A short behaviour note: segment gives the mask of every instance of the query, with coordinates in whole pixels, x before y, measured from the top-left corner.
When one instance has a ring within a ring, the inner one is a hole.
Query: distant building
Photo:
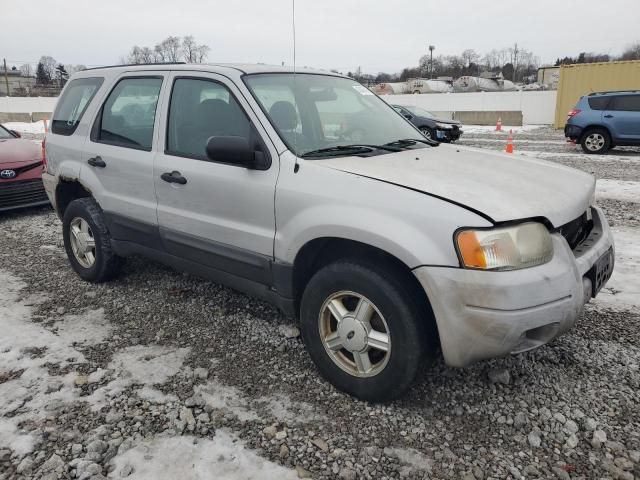
[[[8,81],[10,96],[23,96],[28,95],[30,91],[35,85],[36,81],[35,77],[27,77],[23,76],[20,70],[12,70],[10,69],[5,72],[4,68],[0,67],[0,96],[7,96],[7,79]]]
[[[540,67],[537,74],[537,83],[547,89],[553,90],[557,90],[560,76],[560,67],[550,66]]]

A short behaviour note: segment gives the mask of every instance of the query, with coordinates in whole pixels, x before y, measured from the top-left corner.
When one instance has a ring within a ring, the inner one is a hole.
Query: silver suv
[[[537,348],[568,330],[610,276],[614,262],[612,235],[601,210],[594,205],[594,180],[590,175],[555,164],[431,142],[380,98],[350,78],[326,72],[265,66],[166,64],[89,69],[72,76],[58,102],[46,140],[45,188],[63,223],[64,242],[71,266],[86,281],[101,282],[115,277],[124,257],[139,253],[269,301],[299,320],[303,339],[319,371],[336,387],[365,400],[385,401],[407,390],[428,355],[441,350],[447,365],[466,366],[476,361]],[[351,125],[366,125],[353,139]]]

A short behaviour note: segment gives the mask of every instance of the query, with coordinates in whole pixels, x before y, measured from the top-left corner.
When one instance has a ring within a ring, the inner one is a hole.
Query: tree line
[[[170,36],[166,38],[152,47],[134,45],[131,49],[127,57],[121,58],[121,63],[136,64],[164,63],[169,62],[205,63],[211,47],[204,44],[197,44],[193,36],[189,35],[181,38],[176,36]]]

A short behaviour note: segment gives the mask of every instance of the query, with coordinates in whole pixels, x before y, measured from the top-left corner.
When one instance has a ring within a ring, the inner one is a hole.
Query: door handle
[[[90,166],[102,168],[106,167],[106,163],[102,160],[100,156],[96,156],[88,159],[87,162]]]
[[[181,175],[179,171],[175,171],[171,172],[166,172],[162,174],[161,175],[161,179],[166,182],[171,183],[176,183],[182,185],[183,185],[187,183],[187,179]]]
[[[603,118],[612,118],[615,116],[608,114],[603,116],[605,117]]]

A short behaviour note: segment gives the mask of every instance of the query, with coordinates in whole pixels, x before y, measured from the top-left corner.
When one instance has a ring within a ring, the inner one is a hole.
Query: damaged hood
[[[318,165],[398,185],[458,203],[483,214],[495,222],[500,222],[545,216],[556,228],[576,218],[588,208],[595,189],[595,179],[589,174],[553,163],[517,155],[498,154],[484,150],[442,144],[439,148],[425,148],[369,157],[343,157],[313,160]]]

